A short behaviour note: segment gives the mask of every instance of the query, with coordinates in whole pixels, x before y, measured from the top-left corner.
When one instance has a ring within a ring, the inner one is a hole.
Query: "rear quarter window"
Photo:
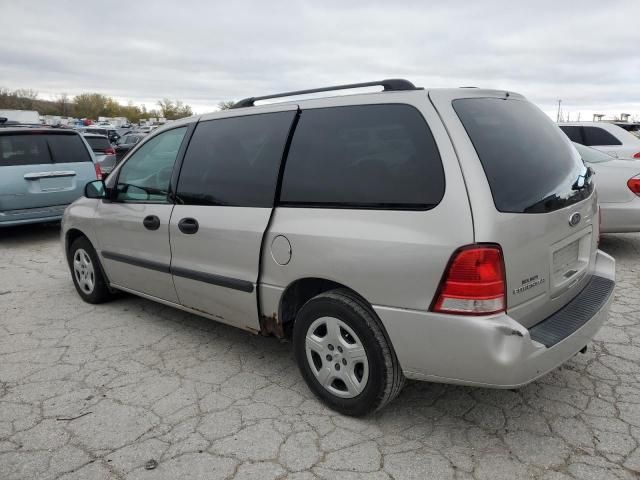
[[[545,114],[531,103],[522,100],[494,98],[469,98],[453,100],[452,104],[466,131],[477,153],[486,175],[497,210],[502,212],[525,213],[543,213],[566,207],[589,196],[594,187],[590,182],[586,189],[574,190],[573,186],[581,175],[586,175],[586,168],[569,140]]]
[[[412,106],[400,104],[385,104],[337,107],[303,110],[296,128],[286,163],[280,198],[282,205],[332,208],[358,208],[429,209],[438,204],[444,195],[445,181],[442,163],[435,141],[422,115]]]
[[[614,136],[603,128],[589,126],[585,126],[583,129],[585,141],[583,143],[588,146],[609,146],[622,145],[622,142],[620,141]]]

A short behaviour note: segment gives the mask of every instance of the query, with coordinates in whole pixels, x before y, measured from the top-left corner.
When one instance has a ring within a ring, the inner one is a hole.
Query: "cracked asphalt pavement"
[[[295,365],[291,345],[271,338],[260,337],[130,295],[108,304],[93,306],[83,303],[75,291],[61,252],[58,226],[33,226],[0,231],[0,479],[18,479],[261,479],[492,479],[638,479],[640,471],[640,234],[604,236],[601,248],[616,257],[618,284],[609,320],[587,351],[533,384],[516,391],[473,388],[409,382],[399,398],[381,412],[362,419],[347,418],[324,408],[307,389]]]

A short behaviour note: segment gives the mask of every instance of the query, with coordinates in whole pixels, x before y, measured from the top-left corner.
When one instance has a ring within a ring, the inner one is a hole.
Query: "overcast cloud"
[[[219,101],[289,90],[402,76],[423,87],[475,86],[520,91],[550,114],[555,112],[557,99],[562,99],[565,111],[589,116],[594,111],[612,114],[627,112],[640,117],[640,0],[526,1],[425,1],[421,2],[273,1],[242,2],[135,0],[129,2],[0,0],[0,87],[35,89],[43,97],[94,91],[153,107],[160,97],[183,99],[198,112],[213,111]]]

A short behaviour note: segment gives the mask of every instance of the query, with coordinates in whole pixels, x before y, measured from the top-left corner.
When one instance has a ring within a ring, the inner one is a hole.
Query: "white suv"
[[[67,209],[63,224],[63,241],[76,290],[85,301],[98,304],[111,298],[114,290],[121,290],[256,333],[271,334],[291,340],[299,367],[310,389],[337,411],[357,416],[382,407],[399,393],[405,378],[511,389],[535,380],[583,349],[605,321],[614,286],[614,259],[598,250],[598,206],[591,174],[567,138],[543,112],[514,92],[473,89],[424,90],[403,79],[375,82],[244,99],[230,110],[179,120],[158,130],[136,146],[105,182],[88,183],[85,197]],[[384,86],[382,92],[255,106],[257,100],[374,85]]]
[[[572,141],[587,146],[597,149],[619,158],[633,158],[640,159],[640,139],[626,130],[614,124],[603,122],[566,122],[557,124]]]

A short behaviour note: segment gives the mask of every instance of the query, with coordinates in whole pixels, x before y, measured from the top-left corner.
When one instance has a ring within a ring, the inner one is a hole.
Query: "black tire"
[[[98,257],[96,252],[91,243],[86,237],[78,237],[70,246],[67,258],[72,278],[76,289],[81,298],[86,302],[92,304],[100,304],[111,300],[116,296],[109,288]],[[93,289],[89,291],[81,286],[74,270],[74,258],[79,250],[86,252],[90,259],[93,267]]]
[[[310,389],[331,408],[343,414],[353,416],[362,416],[380,409],[393,400],[399,393],[404,385],[405,379],[393,348],[378,317],[367,303],[347,290],[337,289],[317,295],[304,304],[298,313],[294,324],[293,339],[295,356],[302,375]],[[364,347],[368,363],[368,379],[361,393],[351,398],[343,398],[327,390],[316,377],[307,355],[306,342],[307,332],[315,321],[324,317],[330,317],[338,319],[352,329]]]

